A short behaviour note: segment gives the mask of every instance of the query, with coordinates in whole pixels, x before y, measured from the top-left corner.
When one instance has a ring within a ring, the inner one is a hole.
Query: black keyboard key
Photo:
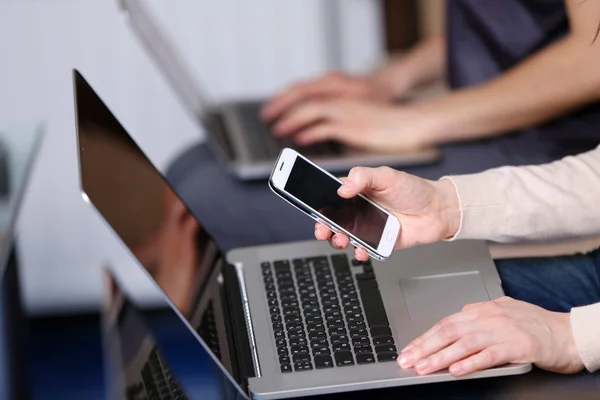
[[[294,314],[292,315],[286,315],[284,318],[284,319],[286,323],[295,322],[301,322],[301,316],[298,314]]]
[[[316,369],[320,369],[331,368],[333,367],[333,362],[331,356],[327,355],[318,355],[320,356],[315,356],[314,360]]]
[[[350,336],[353,338],[364,338],[368,337],[368,334],[366,329],[354,329],[350,328]]]
[[[332,348],[334,352],[343,351],[348,351],[350,350],[350,346],[349,343],[332,343]]]
[[[310,332],[309,335],[309,339],[326,339],[327,337],[327,336],[324,331],[317,331],[313,332]]]
[[[292,372],[292,369],[291,364],[287,363],[285,364],[281,364],[281,372],[283,373],[287,373]]]
[[[341,327],[343,328],[345,326],[342,320],[341,319],[337,319],[335,320],[331,320],[327,321],[327,327],[330,328]]]
[[[277,294],[273,291],[268,291],[267,294],[267,299],[272,300],[270,299],[275,299],[277,298]]]
[[[392,337],[390,336],[386,336],[384,337],[379,337],[373,338],[373,343],[375,346],[382,345],[393,345],[394,343],[394,341]]]
[[[271,283],[269,283],[265,285],[265,290],[268,292],[275,292],[276,289],[275,284]]]
[[[329,328],[329,334],[332,335],[337,335],[335,334],[341,335],[346,333],[346,329],[343,327],[336,326]]]
[[[372,272],[367,272],[369,273],[364,273],[356,274],[355,276],[360,285],[361,282],[369,280],[375,280],[375,274]]]
[[[292,273],[290,272],[276,272],[276,275],[275,275],[278,281],[278,284],[281,284],[281,282],[285,282],[289,281],[292,277]]]
[[[306,361],[302,361],[294,364],[294,367],[295,371],[303,371],[312,370],[313,368],[311,363]]]
[[[273,262],[273,266],[276,272],[279,271],[289,271],[290,269],[290,265],[289,261],[285,260],[281,260],[283,261],[277,261]]]
[[[366,329],[366,326],[364,322],[361,322],[349,321],[347,325],[348,325],[348,329],[352,330],[361,329]]]
[[[269,275],[265,276],[264,275],[263,280],[265,285],[272,285],[274,281],[274,280],[273,276]]]
[[[324,331],[325,329],[325,328],[322,322],[313,322],[307,324],[307,329],[310,334],[310,332],[319,331]]]
[[[273,329],[274,331],[283,330],[283,324],[280,322],[276,322],[274,323],[273,324]]]
[[[360,312],[362,311],[360,307],[357,303],[358,302],[354,302],[353,304],[344,303],[345,305],[343,311],[344,309],[344,313],[349,313],[354,312],[352,313]]]
[[[300,267],[308,264],[307,260],[303,258],[301,259],[293,259],[292,262],[293,266],[296,267]]]
[[[270,268],[268,269],[264,269],[262,270],[263,278],[268,277],[272,277],[272,272]]]
[[[311,347],[315,348],[320,347],[328,347],[329,343],[328,343],[327,339],[314,339],[309,343],[311,343]]]
[[[364,337],[360,338],[353,338],[352,341],[355,346],[362,345],[370,345],[370,341],[368,337]]]
[[[268,303],[269,307],[278,307],[279,305],[277,299],[270,299],[272,300],[268,300]]]
[[[305,313],[306,317],[305,319],[307,324],[314,322],[318,323],[322,323],[323,321],[322,317],[318,314],[314,313]]]
[[[313,267],[325,266],[329,265],[328,261],[327,256],[317,256],[313,257],[310,257],[305,260],[309,263],[313,265]]]
[[[289,330],[288,333],[288,337],[290,340],[294,338],[301,337],[305,337],[305,333],[303,329],[296,329],[292,330]]]
[[[374,337],[392,336],[391,330],[389,327],[385,326],[375,326],[371,327],[371,336]]]
[[[277,347],[278,356],[283,356],[288,355],[288,351],[287,346],[281,346]]]
[[[291,351],[292,355],[303,353],[308,353],[309,351],[308,346],[304,345],[294,345],[296,346],[291,346]]]
[[[289,300],[282,301],[282,306],[283,308],[290,307],[298,307],[299,305],[298,301],[295,299],[287,299]]]
[[[312,353],[315,357],[323,355],[330,355],[330,351],[328,347],[317,347],[312,349]]]
[[[287,324],[286,325],[286,329],[289,330],[303,329],[303,325],[302,322],[291,322]]]
[[[342,315],[340,311],[327,311],[329,312],[325,312],[325,316],[326,320],[328,320],[342,317]]]
[[[325,313],[332,312],[336,312],[334,311],[340,312],[341,310],[341,308],[339,304],[331,304],[325,307],[324,305],[323,309]]]
[[[345,314],[346,315],[346,319],[349,320],[354,321],[363,319],[362,318],[362,313],[358,312],[350,312]]]
[[[273,323],[277,322],[281,322],[282,320],[281,316],[278,314],[271,316],[271,320]]]
[[[331,335],[330,339],[332,344],[337,343],[347,343],[349,342],[348,338],[345,334],[343,335]]]
[[[274,335],[275,339],[280,339],[285,338],[285,334],[283,330],[276,330],[278,331],[274,331]]]
[[[276,346],[278,347],[282,346],[286,346],[286,344],[287,344],[285,339],[283,338],[279,338],[281,339],[276,339]]]
[[[303,308],[312,307],[319,307],[319,304],[315,297],[311,299],[302,299],[302,306]]]
[[[300,311],[299,307],[295,306],[290,306],[292,307],[283,307],[282,311],[283,311],[284,316],[286,315],[290,315],[299,314],[300,312]]]
[[[357,364],[368,364],[375,363],[375,358],[373,354],[371,353],[360,353],[362,354],[357,354],[356,357]]]
[[[309,361],[311,360],[310,354],[306,353],[297,353],[292,356],[294,362]]]
[[[271,307],[270,306],[269,311],[271,315],[278,314],[280,313],[279,307],[277,307],[273,306],[275,307]]]
[[[291,279],[279,279],[277,283],[279,285],[280,289],[288,287],[294,287],[294,281]]]
[[[336,254],[331,256],[331,260],[333,268],[335,272],[350,272],[350,267],[347,256],[344,254]]]
[[[352,262],[352,266],[362,266],[363,264],[363,262],[354,258],[353,260],[352,258],[351,264]]]
[[[375,348],[375,352],[378,353],[382,353],[386,352],[395,353],[397,352],[396,346],[394,345],[376,345]]]
[[[378,290],[361,290],[361,297],[363,304],[366,317],[368,322],[370,326],[389,326],[389,323],[384,306],[381,296]]]
[[[301,345],[307,345],[307,341],[306,337],[293,337],[295,338],[290,338],[289,343],[290,341],[290,346]]]
[[[268,262],[263,262],[262,261],[261,266],[262,271],[269,270],[270,272],[271,268],[270,263]]]
[[[354,365],[354,360],[351,352],[349,351],[344,351],[340,352],[335,352],[334,355],[335,360],[337,367]]]
[[[357,300],[358,298],[359,297],[355,294],[357,293],[345,293],[340,296],[341,303],[346,304],[350,301]]]
[[[283,356],[279,356],[279,360],[280,364],[289,364],[290,362],[290,357],[287,355],[281,355]]]
[[[398,355],[397,353],[378,353],[377,356],[378,363],[379,362],[394,361],[397,359]]]
[[[356,354],[365,353],[372,353],[372,347],[369,345],[361,345],[357,346],[354,346],[354,351]]]

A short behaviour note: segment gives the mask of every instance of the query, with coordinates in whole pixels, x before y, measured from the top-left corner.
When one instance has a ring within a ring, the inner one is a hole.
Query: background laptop
[[[500,280],[485,243],[478,241],[436,244],[404,251],[385,263],[357,262],[351,258],[352,248],[342,252],[332,250],[327,243],[313,241],[237,249],[222,255],[210,234],[192,214],[80,74],[75,71],[76,107],[82,187],[85,195],[161,289],[189,326],[212,352],[214,361],[250,396],[264,399],[281,398],[452,380],[456,379],[446,372],[421,377],[411,370],[401,370],[396,363],[397,351],[444,316],[458,311],[466,304],[503,296]],[[476,373],[471,378],[524,373],[531,365],[511,365]],[[198,181],[198,190],[209,190],[202,181]]]
[[[202,91],[173,44],[169,40],[149,11],[140,0],[120,0],[121,7],[126,11],[131,27],[174,89],[187,109],[199,123],[203,125],[210,143],[215,148],[232,172],[241,179],[267,179],[278,154],[285,147],[295,148],[301,153],[309,157],[331,172],[336,173],[347,171],[356,165],[401,167],[436,162],[440,157],[439,151],[434,149],[396,154],[381,154],[367,153],[349,149],[335,143],[322,143],[308,147],[300,148],[288,140],[281,140],[273,136],[268,125],[261,120],[259,114],[262,101],[244,101],[215,104],[209,100],[207,95]]]
[[[0,196],[0,399],[13,400],[29,399],[30,395],[28,388],[27,369],[27,319],[23,311],[18,268],[18,251],[14,228],[28,181],[30,170],[37,151],[41,134],[35,130],[19,130],[20,137],[9,136],[0,129],[0,166],[0,180],[4,182]],[[10,130],[14,135],[15,129]]]

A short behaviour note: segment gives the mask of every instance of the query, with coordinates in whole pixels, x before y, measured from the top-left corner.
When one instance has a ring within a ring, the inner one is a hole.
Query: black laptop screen
[[[229,328],[220,272],[217,267],[220,254],[212,237],[198,221],[93,90],[82,77],[76,74],[75,78],[80,168],[83,191],[89,200],[168,297],[171,302],[187,320],[228,371],[235,376],[233,356],[229,351]],[[198,190],[203,190],[202,183],[198,181]]]

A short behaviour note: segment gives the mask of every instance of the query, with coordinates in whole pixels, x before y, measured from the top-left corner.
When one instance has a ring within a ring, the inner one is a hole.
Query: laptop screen
[[[240,380],[232,347],[229,322],[219,252],[214,240],[194,216],[81,75],[75,72],[75,87],[79,149],[82,189],[86,196],[166,295],[172,304],[187,321],[227,372]],[[199,190],[204,189],[199,181]]]

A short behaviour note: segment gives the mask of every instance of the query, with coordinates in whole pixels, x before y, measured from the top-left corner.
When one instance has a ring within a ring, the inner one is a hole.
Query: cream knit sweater
[[[530,240],[547,240],[600,234],[600,146],[594,150],[574,157],[568,157],[547,165],[520,167],[502,167],[477,174],[448,177],[456,184],[462,215],[461,225],[454,239],[485,239],[497,242],[516,242]],[[571,326],[579,353],[587,369],[591,371],[600,370],[600,303],[571,309]]]

